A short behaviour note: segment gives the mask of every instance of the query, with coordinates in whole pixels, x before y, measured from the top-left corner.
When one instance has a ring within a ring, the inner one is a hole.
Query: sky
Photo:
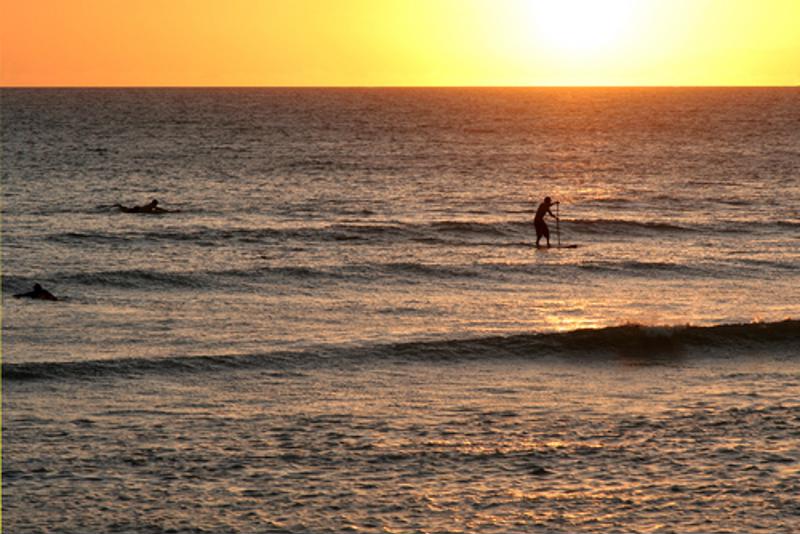
[[[12,0],[0,0],[0,86],[553,86],[576,85],[691,86],[800,85],[800,0]]]

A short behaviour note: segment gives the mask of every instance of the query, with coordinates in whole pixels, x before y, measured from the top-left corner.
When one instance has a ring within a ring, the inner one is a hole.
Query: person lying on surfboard
[[[538,207],[534,220],[534,224],[536,232],[536,247],[540,248],[540,238],[545,237],[547,241],[547,247],[550,248],[550,238],[549,229],[544,220],[545,215],[548,214],[557,220],[559,218],[555,216],[550,209],[552,205],[557,204],[552,202],[550,197],[548,195]]]
[[[150,203],[140,206],[127,207],[120,204],[115,204],[112,206],[118,208],[121,212],[126,213],[166,213],[170,211],[159,207],[158,206],[158,201],[154,198]]]
[[[16,298],[30,298],[40,300],[57,301],[58,299],[51,293],[47,290],[43,288],[40,284],[36,283],[33,287],[33,291],[12,295]]]

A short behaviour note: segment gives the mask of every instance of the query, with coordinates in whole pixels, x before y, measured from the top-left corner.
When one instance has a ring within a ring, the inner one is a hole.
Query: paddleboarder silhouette
[[[545,215],[549,215],[558,221],[558,217],[552,213],[551,206],[559,204],[556,201],[554,204],[548,195],[538,207],[534,219],[534,224],[536,232],[536,247],[540,248],[540,241],[542,237],[546,238],[548,248],[551,247],[550,240],[550,234],[548,226],[544,219]]]

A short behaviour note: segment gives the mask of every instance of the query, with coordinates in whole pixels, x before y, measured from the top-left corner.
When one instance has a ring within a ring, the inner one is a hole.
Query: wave
[[[217,244],[222,241],[258,242],[271,241],[295,237],[301,238],[312,231],[300,229],[292,231],[268,228],[248,229],[225,229],[205,227],[194,227],[189,229],[165,229],[150,231],[126,231],[113,233],[100,231],[86,232],[67,232],[50,234],[46,239],[52,242],[72,244],[76,242],[102,244],[118,244],[136,242],[156,242],[160,241],[179,242],[194,242],[201,245],[206,244]]]
[[[708,277],[723,278],[735,275],[742,276],[742,269],[729,268],[719,265],[711,265],[707,266],[665,262],[628,260],[626,261],[588,261],[577,265],[578,269],[588,272],[650,277],[656,275],[678,275],[684,277]]]
[[[50,234],[46,240],[59,243],[90,242],[100,244],[145,241],[208,242],[233,241],[258,243],[293,240],[330,242],[331,241],[387,239],[393,241],[399,238],[411,240],[430,240],[440,234],[445,236],[464,235],[505,236],[524,232],[529,234],[533,224],[529,221],[490,222],[460,221],[455,220],[426,223],[413,223],[394,221],[375,223],[338,223],[322,226],[303,226],[287,228],[231,228],[195,227],[187,229],[118,232],[114,233],[100,231],[92,232],[67,232]]]
[[[301,266],[263,266],[246,269],[194,271],[163,271],[143,269],[110,270],[79,273],[53,273],[36,278],[21,276],[2,276],[3,293],[10,294],[27,290],[36,282],[49,286],[110,287],[125,290],[160,289],[206,289],[214,287],[235,290],[239,288],[249,289],[252,283],[291,284],[306,281],[350,281],[354,282],[385,281],[388,276],[395,281],[415,281],[420,278],[450,279],[486,276],[499,267],[488,265],[444,265],[409,262],[347,264],[339,266],[319,267]]]
[[[116,244],[164,241],[214,246],[222,242],[265,244],[299,241],[304,243],[321,242],[362,241],[370,244],[406,241],[452,245],[474,245],[478,239],[488,244],[502,245],[507,241],[533,237],[535,234],[532,217],[490,221],[470,220],[449,220],[425,222],[391,221],[363,221],[343,222],[317,226],[228,228],[195,226],[187,228],[163,229],[147,231],[138,230],[117,232],[68,232],[51,234],[45,239],[55,242],[71,244],[75,243]],[[561,229],[570,235],[651,236],[664,234],[710,232],[742,232],[758,227],[782,229],[793,229],[800,225],[794,221],[765,222],[761,221],[727,221],[722,224],[718,221],[692,226],[660,221],[591,218],[587,219],[562,219]]]
[[[2,363],[3,380],[93,379],[101,377],[136,377],[144,375],[166,375],[254,368],[273,371],[278,376],[302,372],[304,368],[317,368],[330,365],[362,364],[366,362],[447,362],[520,359],[525,360],[554,357],[578,363],[588,361],[612,361],[625,365],[657,365],[701,354],[705,356],[721,354],[727,357],[744,356],[762,351],[782,351],[797,356],[800,348],[800,320],[788,319],[780,322],[735,324],[711,326],[648,326],[633,324],[595,329],[584,329],[561,333],[537,333],[430,341],[418,341],[355,347],[335,347],[299,352],[281,352],[254,354],[160,358],[156,359],[135,358],[62,362]]]
[[[34,283],[39,282],[51,285],[77,285],[91,287],[111,287],[119,289],[207,289],[214,286],[232,288],[240,286],[247,281],[279,281],[283,279],[294,281],[306,279],[342,279],[356,276],[341,269],[326,269],[298,266],[262,267],[252,269],[239,269],[212,271],[162,271],[139,269],[99,271],[80,273],[55,273],[41,278],[19,277],[3,277],[3,292],[12,293],[29,287]]]
[[[144,375],[165,375],[177,373],[209,372],[227,370],[245,369],[251,367],[262,369],[280,369],[287,366],[284,360],[286,354],[265,354],[257,355],[172,357],[168,358],[129,358],[110,360],[92,360],[61,362],[2,363],[3,380],[81,379],[88,379],[107,377],[136,377]]]
[[[51,286],[109,287],[122,290],[221,289],[232,291],[251,290],[254,284],[284,285],[337,282],[380,283],[416,283],[428,280],[446,281],[470,278],[491,280],[522,276],[529,282],[534,279],[562,279],[584,273],[624,277],[641,277],[738,278],[749,276],[763,276],[766,269],[776,272],[792,272],[796,267],[793,263],[744,258],[731,262],[704,262],[700,260],[689,263],[678,262],[631,260],[600,260],[575,256],[575,262],[544,268],[536,262],[480,262],[446,264],[414,261],[347,263],[336,265],[255,265],[237,269],[178,271],[140,268],[78,272],[55,272],[37,277],[6,275],[2,276],[2,289],[7,295],[27,290],[35,283]],[[530,242],[510,241],[502,246],[531,248]]]
[[[703,349],[708,351],[721,350],[729,354],[760,349],[800,348],[800,320],[788,319],[780,322],[731,324],[712,326],[649,326],[634,324],[593,329],[582,329],[562,333],[509,335],[444,341],[394,344],[387,347],[386,356],[420,357],[425,360],[531,358],[550,356],[596,359],[622,357],[628,362],[650,363],[663,361],[663,357],[689,356],[692,350]]]
[[[494,221],[458,220],[433,221],[424,223],[395,221],[337,223],[321,226],[239,228],[195,227],[144,231],[138,230],[117,232],[95,231],[53,233],[45,237],[48,241],[67,244],[125,244],[137,242],[161,242],[193,243],[199,246],[213,246],[223,242],[236,242],[246,244],[271,244],[297,240],[304,243],[319,242],[363,241],[370,244],[379,243],[395,243],[402,241],[443,244],[454,246],[475,244],[476,240],[501,245],[510,240],[518,241],[535,235],[533,222],[532,218]],[[594,235],[600,234],[619,235],[649,235],[665,232],[700,232],[704,228],[691,228],[671,223],[610,219],[572,219],[562,221],[561,226],[566,233]]]
[[[697,229],[675,224],[660,222],[614,219],[573,219],[562,223],[565,228],[570,227],[575,230],[589,234],[631,234],[632,232],[637,234],[648,233],[648,234],[660,232],[692,232],[697,231]]]

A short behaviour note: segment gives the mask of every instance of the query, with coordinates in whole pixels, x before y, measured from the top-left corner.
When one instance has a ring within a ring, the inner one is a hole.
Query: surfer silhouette
[[[550,238],[549,229],[544,219],[545,215],[549,214],[552,218],[559,219],[551,211],[551,206],[559,202],[553,203],[550,197],[548,195],[538,207],[534,220],[534,224],[536,232],[536,247],[540,248],[540,241],[542,237],[546,238],[548,249],[550,246]]]
[[[158,207],[158,201],[154,198],[150,203],[140,206],[127,207],[122,205],[118,203],[113,205],[112,207],[118,208],[121,212],[126,213],[166,213],[170,211],[163,208]]]
[[[33,291],[12,295],[16,298],[29,298],[41,300],[56,301],[58,300],[54,295],[47,290],[43,288],[40,284],[36,283],[33,287]]]

